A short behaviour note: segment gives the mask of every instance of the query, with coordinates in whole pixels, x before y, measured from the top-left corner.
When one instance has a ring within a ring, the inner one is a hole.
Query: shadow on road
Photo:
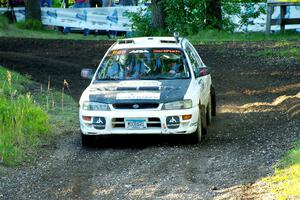
[[[115,149],[142,149],[150,147],[164,147],[185,146],[194,145],[190,139],[187,135],[115,135],[111,136],[98,136],[94,137],[90,147],[86,148],[92,150],[112,148]]]

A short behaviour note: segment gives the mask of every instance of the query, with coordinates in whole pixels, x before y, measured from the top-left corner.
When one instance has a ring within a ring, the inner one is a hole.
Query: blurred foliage
[[[139,36],[150,36],[155,34],[155,30],[152,28],[151,23],[151,12],[149,8],[142,8],[137,11],[139,12],[127,12],[126,14],[131,20],[133,24],[132,23],[132,27],[134,31],[134,35]]]
[[[41,21],[33,19],[30,19],[25,21],[19,22],[17,23],[17,27],[21,29],[36,30],[43,30],[43,25]]]
[[[151,7],[146,8],[138,13],[130,15],[134,30],[135,30],[135,35],[140,36],[155,35],[159,35],[163,33],[168,34],[177,31],[184,35],[194,35],[206,29],[212,29],[216,24],[220,24],[223,31],[233,32],[233,30],[239,26],[246,27],[252,24],[254,19],[265,13],[265,6],[256,4],[259,3],[263,3],[266,1],[258,0],[221,0],[222,8],[222,20],[220,21],[214,17],[206,16],[206,0],[166,0],[163,1],[165,21],[166,27],[164,31],[160,30],[158,31],[152,28],[151,21]],[[241,21],[237,25],[229,19],[233,15],[240,15]],[[212,22],[209,27],[206,23],[208,18]],[[243,3],[244,8],[240,7]]]
[[[9,21],[5,16],[1,16],[0,14],[0,30],[8,30],[9,26]]]

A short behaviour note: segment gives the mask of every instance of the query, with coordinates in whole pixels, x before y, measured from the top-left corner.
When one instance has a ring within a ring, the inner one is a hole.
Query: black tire
[[[193,134],[192,132],[191,139],[192,143],[197,144],[201,142],[203,138],[203,132],[204,128],[203,130],[202,119],[201,121],[202,116],[201,109],[199,109],[198,120],[197,125],[197,129]]]
[[[216,98],[215,89],[212,85],[211,90],[211,112],[212,116],[216,116]]]
[[[85,136],[82,132],[81,134],[82,144],[83,147],[90,147],[92,144],[92,140],[94,136],[86,135]]]
[[[207,114],[207,107],[203,106],[199,107],[202,109],[200,109],[201,111],[201,115],[202,131],[202,136],[203,136],[207,135],[208,131],[208,127]]]
[[[206,109],[206,121],[207,125],[210,125],[212,120],[212,104],[211,95]]]

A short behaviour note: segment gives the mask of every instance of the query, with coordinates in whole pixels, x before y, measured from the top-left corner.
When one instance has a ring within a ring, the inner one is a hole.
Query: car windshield
[[[185,79],[190,78],[190,72],[184,55],[181,50],[177,49],[121,49],[119,50],[113,50],[108,53],[97,72],[96,77],[96,81],[107,80],[139,80],[137,79],[146,80],[171,79]]]

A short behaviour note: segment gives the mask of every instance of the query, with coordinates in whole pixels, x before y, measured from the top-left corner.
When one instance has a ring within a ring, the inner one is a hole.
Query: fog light
[[[184,120],[188,120],[192,118],[192,115],[188,114],[190,115],[183,115],[182,118]]]
[[[88,116],[82,116],[82,119],[86,121],[91,121],[92,117]]]

